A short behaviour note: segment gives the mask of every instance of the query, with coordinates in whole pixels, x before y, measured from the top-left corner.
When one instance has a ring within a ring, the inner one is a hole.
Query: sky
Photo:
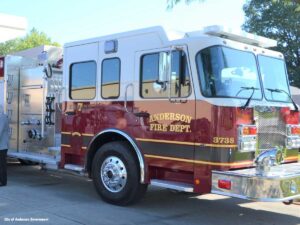
[[[0,13],[4,13],[13,15],[26,17],[28,21],[28,31],[34,27],[41,31],[45,32],[52,40],[58,42],[63,45],[64,43],[121,32],[158,25],[180,31],[188,31],[199,30],[203,27],[217,24],[235,28],[240,28],[244,21],[244,13],[242,9],[245,0],[206,0],[201,3],[196,1],[188,5],[184,4],[184,0],[171,10],[166,10],[167,0],[50,0],[0,0]]]

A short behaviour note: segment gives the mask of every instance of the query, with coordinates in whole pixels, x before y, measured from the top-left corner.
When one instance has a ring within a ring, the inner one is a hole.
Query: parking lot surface
[[[47,171],[41,171],[38,166],[22,166],[17,163],[10,163],[8,167],[8,175],[9,177],[8,186],[4,187],[0,187],[0,224],[35,224],[72,225],[81,224],[92,225],[101,224],[108,225],[129,224],[146,225],[150,224],[163,225],[174,225],[178,224],[185,225],[193,224],[202,225],[234,225],[241,224],[246,225],[250,224],[261,225],[295,225],[300,224],[300,202],[287,206],[281,203],[260,203],[214,195],[213,194],[200,196],[183,193],[177,193],[164,189],[149,187],[148,191],[144,199],[139,203],[135,205],[127,207],[120,207],[108,204],[102,201],[95,191],[93,185],[92,181],[85,177],[78,177],[73,175]]]

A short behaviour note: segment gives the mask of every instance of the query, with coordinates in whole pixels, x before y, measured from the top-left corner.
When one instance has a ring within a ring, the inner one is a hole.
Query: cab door
[[[65,99],[62,116],[62,165],[67,164],[78,165],[83,166],[84,162],[84,158],[88,141],[93,135],[93,129],[90,129],[90,123],[92,115],[93,105],[95,105],[98,98],[97,83],[98,57],[98,43],[88,43],[90,44],[78,45],[64,48],[64,83],[66,87]]]
[[[193,90],[187,48],[184,46],[174,48],[146,51],[136,53],[136,76],[139,77],[138,90],[138,94],[134,103],[134,114],[139,122],[139,129],[135,129],[135,136],[147,162],[148,166],[192,172],[194,168],[193,162],[194,156],[194,136],[191,127],[193,120],[195,120],[195,98]]]

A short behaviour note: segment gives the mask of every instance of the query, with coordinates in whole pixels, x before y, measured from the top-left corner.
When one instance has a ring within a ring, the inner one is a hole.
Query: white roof
[[[68,47],[88,43],[97,42],[103,40],[117,39],[126,37],[133,36],[141,35],[149,33],[156,33],[160,38],[163,43],[171,41],[193,37],[208,37],[206,36],[218,37],[235,41],[251,45],[259,46],[265,48],[273,47],[277,45],[277,41],[267,38],[253,34],[248,33],[238,29],[238,30],[231,29],[227,27],[216,25],[206,27],[201,30],[189,32],[184,32],[176,31],[159,26],[152,27],[141,29],[120,33],[89,39],[83,40],[67,43],[63,46]]]
[[[254,34],[248,33],[239,29],[233,29],[229,27],[217,25],[214,25],[206,27],[201,31],[188,32],[187,35],[189,37],[197,36],[205,34],[219,37],[236,41],[248,44],[253,45],[259,46],[265,48],[273,47],[277,46],[277,41],[275,40],[260,36]]]
[[[96,42],[104,40],[109,40],[116,39],[133,36],[142,35],[149,33],[155,33],[159,35],[161,39],[162,42],[166,42],[168,41],[180,39],[185,37],[185,33],[183,32],[166,29],[160,26],[153,26],[155,27],[151,27],[140,29],[125,32],[112,34],[99,37],[82,40],[66,43],[65,42],[64,47],[68,47],[88,43]]]
[[[25,34],[26,33],[27,25],[28,27],[27,19],[23,17],[21,17],[10,15],[0,13],[0,43],[9,40],[19,37]]]

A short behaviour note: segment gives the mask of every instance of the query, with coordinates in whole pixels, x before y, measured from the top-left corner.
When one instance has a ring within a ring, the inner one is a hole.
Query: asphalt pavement
[[[23,166],[18,163],[10,163],[8,167],[8,186],[4,187],[0,187],[0,225],[18,224],[65,225],[79,225],[77,224],[94,225],[100,224],[107,225],[131,224],[142,225],[154,224],[157,225],[188,225],[193,224],[202,225],[236,225],[240,224],[245,225],[300,225],[300,202],[288,206],[281,203],[271,203],[253,202],[210,194],[201,196],[174,192],[164,189],[150,187],[144,199],[139,203],[135,205],[127,207],[120,207],[108,204],[102,201],[94,189],[92,181],[85,177],[80,177],[68,174],[40,170],[38,166]]]

